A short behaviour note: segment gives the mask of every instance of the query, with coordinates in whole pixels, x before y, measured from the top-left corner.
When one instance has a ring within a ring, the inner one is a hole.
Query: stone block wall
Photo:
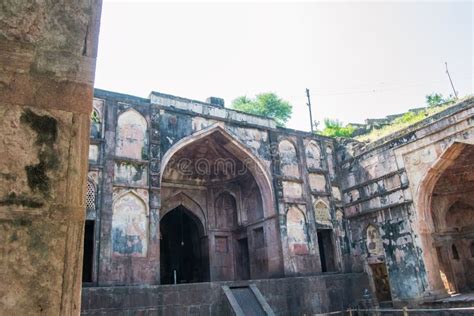
[[[234,315],[222,289],[222,285],[242,285],[247,283],[217,282],[210,283],[174,285],[170,286],[133,286],[117,287],[83,288],[82,315],[129,315],[129,313],[147,315],[161,314],[170,315]],[[256,285],[276,315],[295,315],[324,313],[345,310],[350,307],[354,307],[361,301],[364,289],[368,287],[368,282],[365,274],[347,274],[341,275],[329,274],[324,276],[292,277],[281,279],[254,280],[249,282]]]

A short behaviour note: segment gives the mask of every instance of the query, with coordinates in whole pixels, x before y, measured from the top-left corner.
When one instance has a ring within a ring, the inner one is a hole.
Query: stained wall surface
[[[15,1],[2,4],[0,12],[0,122],[0,277],[0,315],[79,315],[84,220],[89,129],[101,1],[73,1],[62,3],[39,1]]]
[[[456,162],[457,157],[466,157],[457,165],[468,166],[472,165],[474,157],[460,154],[474,142],[473,114],[474,110],[474,98],[468,98],[440,113],[397,133],[367,145],[347,141],[339,144],[337,152],[340,174],[345,216],[348,224],[353,258],[351,271],[366,271],[372,278],[377,283],[372,267],[380,262],[386,266],[392,299],[396,301],[433,299],[445,295],[449,292],[443,284],[440,274],[440,266],[434,245],[434,235],[433,214],[437,199],[446,199],[449,195],[453,196],[459,192],[438,192],[434,189],[444,170]],[[452,189],[462,187],[468,191],[471,187],[470,172],[464,171],[452,182]],[[470,256],[467,243],[462,245],[463,257],[459,261],[469,262]],[[473,215],[469,212],[464,212],[465,220]]]

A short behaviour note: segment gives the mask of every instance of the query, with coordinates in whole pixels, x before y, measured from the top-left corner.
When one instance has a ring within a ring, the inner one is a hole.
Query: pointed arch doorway
[[[207,244],[202,223],[198,218],[183,205],[179,205],[164,215],[160,222],[160,266],[161,284],[168,284],[193,283],[206,281],[206,270],[208,266],[206,258],[207,254]]]
[[[204,228],[203,244],[207,243],[207,252],[202,251],[202,260],[207,263],[204,277],[200,276],[200,280],[220,281],[262,278],[281,274],[282,269],[281,244],[276,242],[279,238],[278,219],[275,215],[274,199],[272,183],[266,166],[254,153],[222,126],[217,125],[197,132],[180,140],[167,150],[161,161],[161,210],[164,222],[167,211],[183,205],[198,219]],[[171,268],[163,268],[162,283],[171,283],[170,278],[166,279],[164,275],[172,273]],[[163,258],[167,254],[162,251],[160,254]],[[164,267],[169,263],[163,262]]]

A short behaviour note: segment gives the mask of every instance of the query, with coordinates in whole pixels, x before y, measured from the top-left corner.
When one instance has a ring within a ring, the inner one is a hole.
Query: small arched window
[[[102,121],[100,115],[98,111],[94,108],[91,114],[91,118],[90,135],[93,138],[101,138]]]
[[[456,246],[453,243],[452,248],[452,256],[454,260],[458,260],[460,259],[458,251]]]

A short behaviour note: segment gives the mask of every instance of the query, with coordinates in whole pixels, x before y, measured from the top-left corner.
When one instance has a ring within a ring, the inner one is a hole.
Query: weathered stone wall
[[[71,315],[79,313],[80,303],[82,247],[85,210],[84,200],[86,183],[90,114],[92,102],[95,62],[101,5],[101,1],[77,1],[61,3],[38,1],[4,1],[0,6],[0,132],[0,278],[2,282],[0,289],[0,315]]]
[[[229,280],[238,275],[232,238],[248,238],[251,277],[259,278],[321,273],[317,232],[322,229],[331,235],[325,243],[332,271],[347,271],[348,264],[342,261],[348,250],[342,212],[335,212],[341,206],[339,184],[333,152],[336,143],[332,139],[291,130],[276,128],[273,120],[252,116],[201,102],[175,97],[154,92],[146,99],[96,89],[94,105],[97,118],[92,122],[90,154],[90,178],[96,178],[96,210],[90,218],[96,220],[96,248],[93,283],[103,285],[158,284],[160,279],[159,221],[171,207],[176,207],[174,200],[183,200],[204,225],[207,242],[210,269],[207,273],[209,280]],[[201,176],[191,173],[187,175],[176,162],[180,158],[191,159],[204,158],[215,163],[216,158],[240,160],[236,166],[249,168],[251,174],[238,178],[239,183],[225,177],[209,186]],[[216,200],[223,191],[230,193],[236,200],[235,211],[239,229],[233,232],[225,223],[227,215],[221,214]],[[129,204],[147,206],[133,218],[119,214],[130,214],[126,209]],[[226,237],[230,254],[225,256],[219,249]],[[297,217],[290,217],[291,234],[288,239],[288,212],[292,208]],[[119,199],[125,195],[130,203],[123,203]],[[134,218],[137,225],[131,225]]]
[[[209,283],[202,283],[165,286],[152,286],[87,288],[83,289],[82,315],[106,315],[150,313],[177,315],[233,315],[233,314],[221,287],[225,285],[237,284],[230,282],[213,282]],[[361,301],[364,288],[368,287],[367,280],[364,274],[355,274],[333,275],[329,274],[324,276],[294,277],[279,279],[255,280],[249,282],[256,285],[273,310],[278,315],[297,315],[322,313],[345,310]]]
[[[346,253],[343,243],[342,218],[338,220],[335,213],[340,204],[339,180],[336,176],[336,164],[332,154],[335,143],[330,139],[290,130],[279,130],[272,134],[274,153],[274,168],[273,172],[278,202],[283,250],[283,254],[286,275],[294,275],[309,274],[322,271],[317,236],[318,230],[328,230],[333,238],[325,247],[334,250],[331,256],[333,271],[343,271],[343,261],[342,252]]]
[[[95,99],[95,104],[102,104],[100,115],[103,133],[91,133],[91,146],[97,146],[98,160],[89,159],[89,171],[101,174],[98,185],[99,193],[97,200],[96,234],[97,245],[95,253],[94,277],[93,282],[103,284],[154,284],[159,282],[159,267],[152,262],[159,261],[159,238],[157,234],[158,216],[156,204],[156,191],[151,184],[152,171],[152,159],[157,155],[155,143],[150,134],[152,109],[146,99],[122,95],[118,98],[109,93],[106,98]],[[130,217],[132,211],[135,215]]]
[[[206,266],[202,281],[234,280],[246,273],[235,263],[239,254],[235,247],[238,240],[246,237],[249,251],[250,279],[313,274],[328,271],[364,271],[372,276],[375,265],[388,268],[387,293],[396,301],[417,299],[434,293],[436,278],[426,265],[426,239],[420,237],[420,220],[415,200],[422,177],[442,151],[455,141],[472,141],[472,102],[468,100],[414,126],[407,130],[366,146],[287,129],[275,128],[271,120],[251,116],[208,104],[153,92],[149,100],[100,90],[96,90],[95,110],[104,118],[102,127],[93,125],[91,146],[97,146],[91,159],[89,179],[96,179],[98,204],[95,217],[100,224],[100,254],[96,254],[95,285],[160,284],[160,219],[179,205],[185,206],[202,225],[201,239]],[[232,167],[240,169],[250,161],[247,172],[235,178],[226,174],[200,174],[196,170],[180,169],[180,158],[194,163],[201,158],[214,165],[221,159],[224,167],[228,160],[238,163]],[[121,203],[124,195],[138,209],[133,217],[126,209],[129,203]],[[371,285],[374,291],[381,283],[375,274]],[[427,161],[424,168],[419,169],[420,161]],[[423,148],[427,153],[415,153]]]
[[[435,251],[423,235],[427,233],[424,222],[430,206],[420,202],[421,195],[425,194],[426,180],[438,159],[447,159],[442,157],[444,152],[457,142],[474,143],[473,122],[473,99],[471,98],[407,129],[365,146],[355,143],[341,143],[338,148],[338,160],[341,167],[340,179],[341,179],[345,215],[349,226],[351,245],[351,251],[353,255],[352,268],[355,272],[365,270],[371,275],[371,264],[383,262],[388,270],[391,292],[393,300],[412,300],[439,294],[439,270],[432,262]],[[383,243],[383,253],[376,255],[369,253],[367,238],[367,227],[376,227]]]

